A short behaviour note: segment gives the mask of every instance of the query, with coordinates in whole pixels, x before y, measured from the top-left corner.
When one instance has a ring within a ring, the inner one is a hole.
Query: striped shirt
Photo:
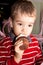
[[[37,61],[37,59],[41,58],[42,55],[41,52],[39,45],[39,44],[36,38],[31,35],[30,37],[32,41],[29,43],[29,48],[24,51],[22,58],[19,64],[18,64],[13,60],[14,59],[10,57],[13,56],[13,52],[12,54],[11,51],[12,42],[10,38],[11,37],[5,37],[5,39],[1,40],[0,43],[0,64],[7,65],[34,65],[35,61]],[[5,64],[5,62],[8,58],[9,59],[7,64]],[[12,60],[12,61],[11,62],[11,60]]]
[[[2,64],[6,65],[4,64],[7,58],[8,60],[12,55],[13,57],[13,53],[11,53],[12,41],[10,38],[11,37],[6,37],[0,41],[0,65],[4,65]]]

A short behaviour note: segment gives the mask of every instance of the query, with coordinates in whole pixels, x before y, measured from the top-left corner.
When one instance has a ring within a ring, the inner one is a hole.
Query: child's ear
[[[9,20],[11,28],[13,27],[12,22],[11,16],[10,18],[9,16]]]

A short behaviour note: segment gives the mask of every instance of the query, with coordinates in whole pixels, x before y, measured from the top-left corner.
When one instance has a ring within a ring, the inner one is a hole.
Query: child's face
[[[20,34],[22,34],[26,36],[26,37],[31,34],[35,20],[35,16],[31,16],[24,14],[18,14],[18,15],[14,21],[13,22],[13,28],[14,32],[16,35],[16,36]]]

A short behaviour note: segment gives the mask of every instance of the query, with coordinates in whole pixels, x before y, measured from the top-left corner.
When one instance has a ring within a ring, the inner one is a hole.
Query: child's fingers
[[[22,39],[21,41],[17,41],[14,45],[15,46],[21,46],[23,43]]]
[[[23,46],[23,42],[20,42],[18,45],[19,48],[22,44]]]

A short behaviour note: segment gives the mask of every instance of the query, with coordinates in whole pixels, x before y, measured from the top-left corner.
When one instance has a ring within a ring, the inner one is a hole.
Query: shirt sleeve
[[[6,37],[0,41],[0,63],[3,63],[4,62],[12,56],[11,52],[12,42],[10,38],[11,37]]]
[[[32,42],[34,47],[35,45],[35,51],[36,49],[37,53],[35,56],[35,65],[40,65],[43,61],[42,51],[41,50],[40,45],[36,37],[32,36],[31,37]]]
[[[35,61],[36,65],[40,65],[43,61],[43,58],[41,49],[39,43],[37,43],[37,54],[35,58],[37,60]]]

